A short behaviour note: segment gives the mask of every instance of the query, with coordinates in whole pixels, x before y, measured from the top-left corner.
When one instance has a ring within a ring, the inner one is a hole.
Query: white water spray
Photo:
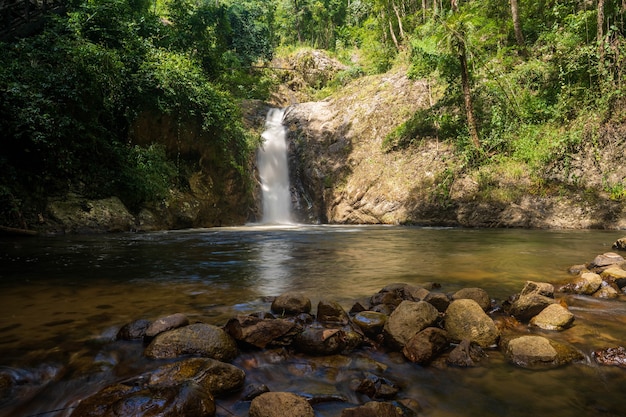
[[[282,122],[284,114],[284,109],[269,109],[266,121],[266,130],[262,133],[263,144],[258,153],[258,168],[262,189],[263,213],[262,224],[291,224],[291,200],[287,156],[286,132]]]

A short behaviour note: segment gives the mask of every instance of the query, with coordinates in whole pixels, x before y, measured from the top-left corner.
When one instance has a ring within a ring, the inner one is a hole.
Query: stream
[[[314,309],[320,299],[337,301],[348,311],[354,302],[368,297],[390,283],[441,283],[441,292],[453,292],[464,287],[483,287],[498,304],[522,289],[526,280],[543,281],[557,284],[571,278],[567,267],[591,261],[598,254],[611,251],[611,244],[623,234],[613,231],[570,231],[431,228],[388,226],[250,226],[246,227],[203,229],[135,234],[85,235],[28,238],[3,236],[0,240],[0,416],[70,416],[72,404],[109,384],[137,374],[155,365],[142,356],[142,342],[115,342],[116,331],[124,324],[140,318],[154,319],[173,313],[185,313],[191,320],[221,325],[236,314],[269,311],[271,297],[294,289],[310,296]],[[527,329],[575,345],[588,360],[552,370],[530,371],[508,364],[501,353],[491,349],[480,367],[466,369],[415,365],[398,354],[363,349],[348,357],[318,358],[312,361],[280,352],[247,352],[234,363],[245,368],[248,382],[264,382],[273,390],[315,394],[337,392],[353,402],[360,401],[348,387],[352,373],[374,366],[400,387],[400,396],[420,403],[420,416],[623,416],[625,412],[626,369],[598,366],[591,357],[592,350],[626,344],[626,299],[604,300],[581,296],[568,296],[566,300],[576,319],[573,328],[559,333]],[[218,400],[217,416],[247,416],[248,404],[234,398]],[[317,416],[339,416],[348,403],[330,402],[314,406]],[[8,388],[1,375],[10,375],[17,384]]]

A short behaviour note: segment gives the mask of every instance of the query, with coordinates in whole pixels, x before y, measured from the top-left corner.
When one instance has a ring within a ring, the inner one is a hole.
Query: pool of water
[[[567,267],[591,261],[597,254],[611,251],[611,244],[623,234],[613,231],[564,231],[449,229],[384,226],[314,226],[260,227],[252,226],[149,233],[0,239],[0,369],[14,374],[21,383],[19,395],[0,404],[0,416],[66,416],[77,400],[107,384],[151,366],[141,356],[141,346],[111,342],[120,326],[130,321],[181,312],[196,320],[221,325],[235,314],[269,309],[269,298],[291,289],[306,292],[315,306],[320,299],[336,300],[348,310],[354,301],[370,295],[393,282],[416,284],[435,281],[442,285],[441,292],[452,292],[464,287],[482,287],[498,302],[520,291],[527,279],[557,283],[569,278]],[[489,359],[476,369],[449,369],[436,366],[421,367],[396,356],[362,351],[331,377],[318,369],[337,369],[327,364],[307,365],[300,378],[294,380],[295,359],[274,360],[260,353],[249,361],[266,365],[247,369],[250,381],[270,380],[270,389],[308,392],[331,387],[350,397],[345,381],[365,361],[374,360],[383,367],[385,375],[401,386],[401,395],[421,403],[422,416],[624,416],[623,393],[626,388],[626,370],[596,366],[592,360],[549,371],[526,371],[508,364],[498,351],[489,351]],[[549,336],[572,343],[588,357],[594,349],[626,344],[626,301],[571,297],[566,299],[576,319],[574,328]],[[224,401],[217,413],[225,415],[248,415],[244,405]],[[342,405],[324,404],[315,407],[319,416],[339,416]]]

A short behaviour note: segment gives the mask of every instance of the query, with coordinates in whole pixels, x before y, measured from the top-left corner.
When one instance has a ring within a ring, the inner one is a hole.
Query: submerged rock
[[[145,356],[155,359],[174,358],[184,355],[193,355],[211,358],[228,362],[235,358],[237,354],[237,347],[235,342],[224,330],[212,325],[201,323],[194,324],[159,334],[148,346],[144,352]]]
[[[143,417],[206,417],[215,415],[215,403],[211,393],[203,389],[193,381],[187,381],[181,384],[168,386],[130,386],[122,384],[111,385],[94,395],[80,402],[72,412],[71,417],[120,417],[124,416]]]
[[[342,409],[341,417],[405,417],[406,415],[403,409],[391,403],[375,401],[371,401],[361,406],[350,408]]]
[[[367,374],[365,378],[361,380],[355,390],[357,392],[365,395],[372,399],[390,399],[395,398],[399,391],[399,387],[395,384],[387,379],[373,374]]]
[[[294,417],[314,417],[315,414],[313,409],[306,399],[293,393],[283,392],[267,392],[256,397],[252,400],[249,411],[249,417],[283,417],[287,416]]]
[[[222,395],[242,388],[245,380],[245,372],[237,367],[220,361],[208,358],[191,358],[165,365],[146,375],[149,384],[154,386],[177,385],[183,383],[187,380],[193,380],[205,390],[215,395]]]
[[[449,339],[454,342],[460,342],[465,339],[476,343],[483,347],[488,347],[497,343],[500,333],[492,319],[486,314],[481,306],[475,301],[471,299],[460,299],[452,302],[446,311],[445,320],[445,330],[447,331]]]
[[[520,367],[530,369],[539,369],[554,368],[583,358],[582,354],[570,346],[551,340],[541,336],[523,336],[511,339],[505,342],[504,350],[507,358],[510,362]]]
[[[141,319],[128,323],[120,328],[116,336],[116,340],[136,340],[143,339],[145,335],[147,330],[151,323],[151,321],[143,319]]]
[[[601,365],[612,366],[617,366],[621,368],[626,368],[626,348],[622,346],[617,347],[612,347],[594,351],[593,356],[596,362]]]
[[[483,358],[487,356],[481,347],[476,342],[472,342],[466,339],[464,339],[451,351],[446,360],[449,365],[460,367],[472,367],[477,365]]]

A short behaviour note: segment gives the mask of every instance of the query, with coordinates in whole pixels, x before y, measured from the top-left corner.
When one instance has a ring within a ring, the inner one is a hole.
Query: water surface
[[[18,396],[0,405],[0,416],[69,416],[68,406],[102,386],[151,366],[141,358],[141,345],[110,342],[121,325],[138,318],[156,318],[180,311],[192,319],[220,325],[237,313],[269,310],[269,298],[291,289],[305,292],[315,304],[323,298],[340,302],[348,310],[355,300],[369,296],[394,281],[415,284],[435,281],[442,285],[441,292],[451,292],[464,287],[482,287],[498,302],[521,290],[526,280],[561,282],[568,279],[567,267],[592,260],[597,254],[610,251],[611,243],[623,235],[616,231],[548,231],[449,229],[379,226],[296,226],[285,227],[256,227],[205,229],[154,233],[40,238],[3,238],[0,242],[0,370],[13,373],[23,384]],[[398,356],[366,351],[355,353],[355,358],[331,376],[319,371],[332,366],[322,363],[316,371],[308,364],[300,379],[293,380],[294,364],[255,356],[256,369],[247,369],[250,381],[269,379],[272,389],[305,392],[331,388],[354,400],[347,381],[361,366],[359,361],[377,360],[386,376],[402,386],[401,395],[420,402],[423,416],[611,416],[624,415],[623,394],[626,384],[626,370],[595,366],[592,360],[549,371],[524,371],[506,363],[497,350],[491,352],[488,362],[476,369],[446,369],[413,365]],[[626,344],[626,302],[603,301],[585,297],[568,297],[569,308],[577,316],[574,328],[551,336],[573,344],[589,357],[593,349]],[[225,402],[220,415],[246,415],[245,405]],[[315,407],[319,416],[339,416],[341,405],[326,404]]]

